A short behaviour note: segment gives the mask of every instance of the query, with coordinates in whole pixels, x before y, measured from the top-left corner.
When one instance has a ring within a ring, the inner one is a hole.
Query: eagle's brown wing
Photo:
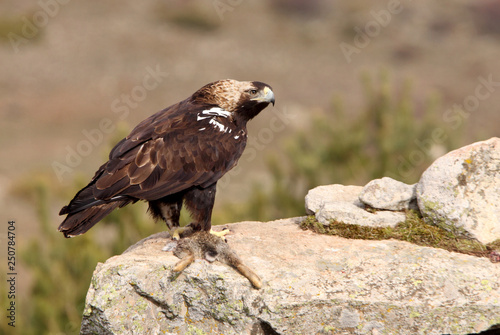
[[[188,127],[184,128],[167,127],[167,131],[159,127],[152,137],[122,154],[110,160],[103,168],[103,172],[96,180],[94,194],[96,199],[108,200],[115,196],[124,195],[145,200],[155,200],[170,194],[176,193],[193,186],[199,186],[206,187],[218,180],[223,174],[233,167],[243,150],[238,147],[242,142],[234,140],[227,141],[225,134],[212,127],[201,124],[197,127]],[[182,120],[181,123],[198,122],[194,120]],[[124,144],[134,143],[134,139],[128,139]]]
[[[193,104],[187,100],[167,108],[140,123],[132,132],[112,149],[108,162],[101,166],[88,186],[80,191],[70,203],[61,210],[60,214],[70,214],[60,226],[59,230],[64,232],[68,227],[73,227],[76,222],[81,225],[81,218],[74,214],[84,211],[96,210],[97,206],[104,207],[98,213],[106,213],[92,224],[86,230],[114,209],[139,200],[155,200],[184,190],[194,186],[206,187],[214,183],[235,165],[245,146],[246,136],[236,135],[240,131],[227,117],[199,117],[200,114],[211,106]]]

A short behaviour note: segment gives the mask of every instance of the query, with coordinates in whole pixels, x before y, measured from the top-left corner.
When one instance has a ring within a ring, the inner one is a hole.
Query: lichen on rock
[[[486,141],[474,143],[451,152],[437,159],[423,174],[417,186],[417,197],[420,210],[428,222],[457,233],[477,239],[483,243],[489,243],[500,238],[500,138],[493,138]]]

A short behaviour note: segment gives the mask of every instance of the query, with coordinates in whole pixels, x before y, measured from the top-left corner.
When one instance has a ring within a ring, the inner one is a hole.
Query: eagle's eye
[[[248,92],[252,95],[253,95],[257,94],[257,90],[253,89]]]

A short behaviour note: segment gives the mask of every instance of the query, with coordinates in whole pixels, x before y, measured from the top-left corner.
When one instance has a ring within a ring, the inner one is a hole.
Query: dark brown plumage
[[[246,124],[270,103],[274,103],[274,95],[270,86],[260,82],[240,82],[233,80],[222,80],[205,85],[190,97],[151,116],[137,125],[127,137],[123,139],[111,150],[108,161],[100,167],[88,185],[77,193],[68,205],[62,208],[59,215],[68,215],[58,228],[66,238],[82,234],[115,209],[140,200],[148,201],[150,211],[154,217],[164,219],[170,229],[179,226],[179,215],[183,202],[191,212],[193,221],[190,226],[195,230],[211,230],[211,214],[215,198],[216,182],[227,172],[235,166],[245,147],[247,138]]]

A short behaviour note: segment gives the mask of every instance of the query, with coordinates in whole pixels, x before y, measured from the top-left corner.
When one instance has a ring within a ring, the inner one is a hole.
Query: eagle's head
[[[195,102],[218,107],[230,113],[235,118],[245,122],[251,119],[261,112],[271,102],[274,106],[275,99],[271,86],[261,82],[255,81],[238,81],[230,79],[226,79],[210,83],[204,86],[192,95],[191,99]]]

